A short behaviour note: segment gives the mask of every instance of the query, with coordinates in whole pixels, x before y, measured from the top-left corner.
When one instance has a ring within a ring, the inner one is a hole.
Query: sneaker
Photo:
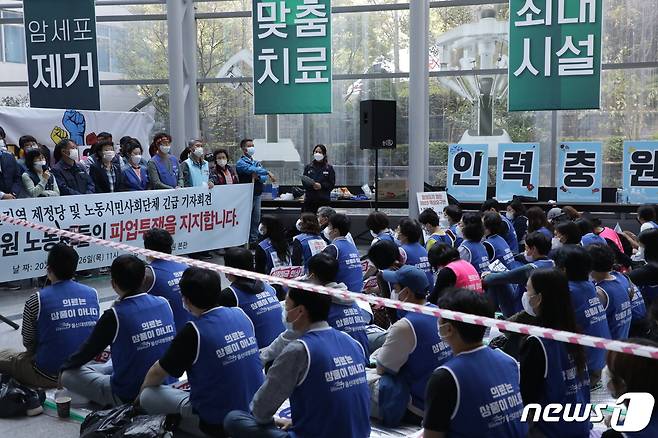
[[[0,289],[4,290],[15,291],[20,290],[21,288],[20,284],[13,282],[0,282]]]
[[[27,399],[27,408],[26,412],[27,416],[35,416],[40,415],[43,411],[42,403],[39,394],[33,391]]]

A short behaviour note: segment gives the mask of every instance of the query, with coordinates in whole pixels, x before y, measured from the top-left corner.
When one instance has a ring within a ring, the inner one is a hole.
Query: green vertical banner
[[[254,102],[254,114],[283,114],[328,113],[332,112],[331,25],[331,0],[287,0],[275,1],[253,0],[252,17],[253,26]]]
[[[100,110],[99,82],[97,56],[95,7],[94,0],[24,0],[23,4],[30,101],[31,107],[69,109]]]
[[[508,109],[512,111],[529,110],[600,109],[602,0],[510,0],[509,65]]]

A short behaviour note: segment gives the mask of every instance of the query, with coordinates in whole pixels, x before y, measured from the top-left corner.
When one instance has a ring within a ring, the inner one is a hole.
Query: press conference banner
[[[55,145],[63,138],[69,138],[82,147],[95,143],[97,134],[104,131],[112,133],[116,144],[122,136],[130,136],[138,139],[143,146],[143,156],[148,156],[149,137],[154,125],[154,120],[149,114],[138,112],[83,111],[71,110],[60,110],[14,107],[0,107],[0,125],[4,128],[7,135],[6,141],[9,147],[18,147],[18,139],[26,133],[32,135],[41,143],[53,150]]]
[[[624,148],[623,179],[623,185],[625,197],[625,202],[634,203],[654,203],[658,202],[658,141],[624,141]]]
[[[98,72],[95,7],[94,0],[23,0],[24,25],[31,108],[72,108],[90,110],[100,110],[99,80]]]
[[[252,15],[253,34],[254,98],[254,114],[281,114],[332,113],[332,77],[331,4],[331,0],[295,0],[275,1],[253,0]]]
[[[446,188],[447,193],[451,195],[460,201],[484,201],[487,196],[488,170],[488,145],[484,144],[453,144],[449,146],[448,161],[448,172]]]
[[[510,201],[514,195],[524,196],[538,198],[540,148],[538,143],[501,143],[498,147],[496,194],[496,199],[500,201]]]
[[[602,187],[602,144],[598,142],[564,142],[558,147],[557,173],[557,198],[558,202],[600,203]]]
[[[242,245],[248,241],[252,202],[253,184],[218,185],[212,189],[200,188],[67,196],[48,198],[36,198],[0,201],[0,212],[6,215],[98,238],[119,242],[138,247],[143,247],[143,234],[151,228],[164,228],[172,234],[174,241],[174,254],[183,254]],[[111,248],[74,241],[52,234],[0,222],[0,281],[9,281],[37,277],[46,274],[47,253],[57,242],[64,241],[74,246],[80,255],[79,270],[107,267],[121,253]]]
[[[510,111],[533,110],[600,109],[602,0],[510,0],[510,26],[508,76],[509,80],[508,97],[508,107]]]

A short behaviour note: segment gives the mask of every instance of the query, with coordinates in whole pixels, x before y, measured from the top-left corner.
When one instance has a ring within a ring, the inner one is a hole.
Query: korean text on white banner
[[[602,144],[598,142],[562,142],[558,149],[557,172],[557,198],[558,202],[600,203],[602,187]]]
[[[514,195],[538,198],[540,149],[538,143],[501,143],[498,148],[496,195],[497,201],[509,201],[513,199]]]
[[[449,146],[448,161],[448,171],[446,188],[446,192],[460,201],[484,201],[487,197],[488,169],[488,145],[484,144],[453,144]]]
[[[624,141],[624,158],[623,177],[624,201],[632,203],[656,203],[658,200],[658,141]]]
[[[99,238],[143,247],[143,234],[153,228],[162,228],[171,233],[174,240],[174,254],[185,254],[240,245],[247,243],[251,213],[253,184],[237,184],[217,186],[211,189],[201,187],[183,189],[84,195],[8,200],[0,202],[0,212],[7,215]],[[57,242],[64,241],[75,246],[80,256],[79,269],[90,269],[108,266],[121,253],[114,249],[81,242],[77,242],[52,234],[17,226],[0,223],[0,282],[45,276],[47,253]]]
[[[149,114],[140,112],[127,112],[60,110],[0,106],[0,124],[4,129],[7,135],[6,142],[9,148],[18,148],[18,139],[24,135],[33,135],[38,142],[48,147],[52,152],[56,143],[65,138],[69,138],[80,146],[90,145],[96,142],[96,135],[102,132],[110,132],[113,136],[113,140],[116,144],[122,136],[129,136],[138,139],[143,148],[143,155],[148,157],[148,146],[150,142],[150,135],[155,122]]]
[[[416,194],[417,198],[419,212],[422,212],[427,209],[431,209],[435,211],[440,217],[443,215],[443,209],[448,206],[448,199],[447,194],[444,190],[439,192],[420,192]]]

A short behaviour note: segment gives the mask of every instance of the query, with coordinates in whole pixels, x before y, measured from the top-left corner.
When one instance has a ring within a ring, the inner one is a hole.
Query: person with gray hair
[[[321,231],[321,235],[323,239],[327,244],[331,244],[332,241],[329,237],[327,231],[327,226],[331,218],[338,213],[331,207],[326,206],[322,206],[318,208],[317,216]],[[353,237],[349,231],[345,238],[356,246]]]
[[[205,150],[202,142],[198,140],[190,140],[188,143],[188,158],[180,162],[180,169],[178,182],[178,186],[183,187],[207,187],[212,189],[214,185],[210,179],[209,163],[205,159]]]
[[[192,138],[186,142],[186,146],[181,153],[179,159],[180,157],[180,162],[183,162],[189,158],[191,153],[192,153],[197,145],[203,145],[203,143],[200,139]]]

